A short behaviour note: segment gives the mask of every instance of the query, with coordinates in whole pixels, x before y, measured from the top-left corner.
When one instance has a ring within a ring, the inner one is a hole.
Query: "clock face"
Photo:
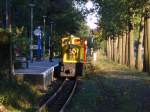
[[[40,36],[41,34],[41,30],[39,28],[34,30],[34,35],[36,36]]]

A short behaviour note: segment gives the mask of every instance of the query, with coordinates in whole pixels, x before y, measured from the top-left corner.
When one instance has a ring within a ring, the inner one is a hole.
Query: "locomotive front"
[[[81,76],[82,74],[83,69],[83,65],[86,59],[85,60],[86,56],[86,48],[85,41],[78,37],[70,36],[62,38],[62,51],[61,68],[61,74],[60,72],[61,77],[72,77]]]

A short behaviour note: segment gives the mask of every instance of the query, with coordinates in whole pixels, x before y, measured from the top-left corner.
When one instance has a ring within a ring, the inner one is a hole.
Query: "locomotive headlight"
[[[72,38],[75,36],[71,35]]]
[[[87,44],[87,40],[86,39],[84,43],[85,43],[86,46]]]

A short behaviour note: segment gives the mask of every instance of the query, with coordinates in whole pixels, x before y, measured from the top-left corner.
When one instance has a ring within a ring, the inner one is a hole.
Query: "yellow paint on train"
[[[65,63],[75,63],[80,62],[82,63],[84,59],[84,42],[81,38],[77,37],[70,35],[72,36],[63,37],[62,40],[62,61]]]

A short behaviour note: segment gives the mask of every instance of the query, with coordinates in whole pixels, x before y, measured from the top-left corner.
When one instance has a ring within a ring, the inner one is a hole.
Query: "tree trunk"
[[[117,35],[117,37],[116,40],[117,38],[116,43],[116,61],[118,64],[118,58],[119,60],[118,53],[119,55],[118,50],[118,43],[119,39],[118,41],[119,37]]]
[[[114,48],[113,43],[113,38],[111,38],[111,60],[113,60],[114,53],[113,48]]]
[[[9,61],[10,65],[9,72],[9,79],[13,79],[12,78],[14,74],[14,54],[13,50],[14,52],[13,47],[12,41],[10,36],[10,41],[9,50],[9,54],[10,58]]]
[[[148,46],[148,72],[150,72],[150,14],[147,19],[147,34],[148,42],[147,40],[148,44],[147,42]]]
[[[135,64],[134,51],[134,36],[133,23],[131,22],[129,26],[129,66],[130,68],[134,68]]]
[[[113,55],[114,58],[114,61],[117,62],[117,37],[116,37],[112,40],[114,40],[113,42],[114,46],[113,44],[114,57]]]
[[[140,71],[144,70],[143,69],[143,63],[142,54],[143,56],[142,51],[143,40],[144,32],[144,16],[141,17],[140,29],[139,33],[138,46],[137,56],[136,63],[136,68]]]
[[[125,51],[125,64],[128,65],[129,65],[129,33],[130,32],[126,31],[126,41],[125,48],[126,46]]]
[[[109,51],[109,45],[108,41],[109,43],[108,39],[107,37],[106,42],[106,55],[108,59]]]
[[[122,64],[125,64],[125,53],[126,41],[126,34],[127,33],[123,32],[122,43]]]
[[[111,59],[111,40],[109,36],[108,39],[108,45],[109,53],[108,58]]]
[[[148,45],[147,32],[147,19],[145,16],[144,25],[144,41],[143,39],[144,43],[144,58],[143,67],[143,71],[146,72],[148,71]]]
[[[119,64],[122,64],[122,36],[119,36],[118,47],[118,52],[119,54],[118,56],[119,60],[118,58]]]
[[[107,41],[107,57],[109,60],[111,56],[110,53],[110,38],[108,37],[106,41]]]

